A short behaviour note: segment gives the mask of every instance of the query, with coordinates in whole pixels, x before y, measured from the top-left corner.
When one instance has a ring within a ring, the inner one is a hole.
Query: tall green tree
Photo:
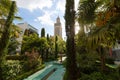
[[[11,1],[9,0],[0,0],[0,37],[1,39],[1,34],[2,34],[5,22],[6,19],[9,13],[9,10],[11,9],[9,9],[11,5]]]
[[[74,4],[74,0],[66,0],[66,4],[65,15],[65,25],[67,38],[66,47],[67,51],[66,49],[67,60],[66,58],[67,62],[66,65],[66,69],[65,78],[64,76],[65,80],[77,80],[77,70],[76,57],[75,42],[74,38],[75,36],[75,28],[74,30],[75,26],[75,15]]]
[[[41,50],[40,49],[41,53],[40,51],[42,59],[44,62],[45,58],[46,48],[44,46],[40,48]],[[43,27],[41,30],[41,38],[42,36],[41,40],[43,41],[44,44],[44,41],[47,41],[45,37],[45,29]]]
[[[31,52],[32,50],[33,49],[38,51],[41,56],[42,59],[45,60],[45,54],[46,56],[45,51],[49,46],[47,42],[47,39],[43,37],[41,38],[39,38],[37,34],[32,34],[29,36],[24,36],[22,44],[22,53],[23,53],[27,51],[27,52]]]
[[[8,16],[10,10],[11,2],[10,0],[0,0],[0,13],[1,19],[0,17],[0,22],[2,22],[3,18]]]
[[[58,56],[58,36],[55,36],[55,60]]]
[[[50,46],[46,49],[46,59],[47,61],[48,57]],[[50,43],[50,38],[48,33],[47,35],[47,40],[48,46]]]
[[[31,52],[33,50],[31,49],[38,50],[39,50],[40,44],[39,46],[40,42],[40,39],[38,35],[36,34],[30,34],[30,36],[26,36],[26,34],[23,38],[22,45],[22,53],[25,53],[26,51]]]
[[[55,58],[54,54],[55,56],[54,52],[55,54],[55,38],[51,36],[50,35],[49,42],[49,55],[50,53],[49,58],[54,59]]]
[[[41,38],[40,39],[40,45],[39,43],[40,47],[39,47],[42,60],[44,61],[46,57],[46,50],[49,46],[47,42],[47,39],[43,37]]]
[[[45,29],[43,27],[41,30],[41,37],[45,37]]]
[[[1,44],[0,49],[0,74],[1,78],[0,76],[1,80],[4,80],[2,76],[2,71],[3,73],[2,69],[3,71],[2,66],[4,59],[5,61],[6,50],[8,46],[10,37],[10,28],[13,21],[16,9],[16,5],[15,1],[12,1],[11,8],[10,6],[9,14],[5,23],[4,30],[1,37],[0,44]]]

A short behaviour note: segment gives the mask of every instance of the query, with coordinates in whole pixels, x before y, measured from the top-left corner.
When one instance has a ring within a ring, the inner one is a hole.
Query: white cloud
[[[51,18],[54,16],[59,15],[60,16],[63,30],[64,34],[63,32],[63,36],[65,36],[65,22],[63,18],[63,16],[65,12],[65,10],[66,0],[56,0],[58,1],[54,0],[14,0],[17,2],[17,6],[21,8],[24,8],[29,10],[32,11],[36,9],[42,9],[39,11],[41,11],[45,14],[41,16],[40,16],[33,20],[36,22],[37,21],[38,23],[39,21],[41,25],[46,26],[52,26],[51,30],[53,28],[55,21]],[[77,8],[79,0],[75,0],[75,10],[77,10]],[[53,9],[53,7],[54,3],[55,5]],[[44,8],[48,8],[49,9],[44,9]],[[28,17],[30,17],[29,15]],[[78,31],[78,28],[77,29]]]
[[[51,16],[57,13],[56,11],[50,11],[52,12],[48,11],[44,11],[43,10],[44,14],[43,16],[36,17],[38,18],[33,21],[40,21],[42,25],[48,25],[53,26],[54,25],[54,21],[52,20]]]
[[[63,14],[65,11],[65,4],[66,4],[65,0],[58,0],[57,6],[56,9],[62,11]]]
[[[53,4],[52,0],[14,0],[17,2],[17,6],[23,8],[27,9],[31,11],[33,11],[35,9],[40,8],[38,9],[43,9],[45,7],[50,8]]]

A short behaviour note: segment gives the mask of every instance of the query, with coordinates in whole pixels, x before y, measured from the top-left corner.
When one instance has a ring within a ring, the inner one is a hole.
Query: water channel
[[[43,69],[33,74],[27,78],[23,80],[62,80],[65,72],[65,69],[62,64],[59,63],[55,61],[50,62],[46,63],[46,67]]]

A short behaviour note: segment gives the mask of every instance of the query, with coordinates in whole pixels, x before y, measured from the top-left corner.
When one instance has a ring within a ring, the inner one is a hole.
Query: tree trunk
[[[2,66],[4,62],[6,54],[6,52],[5,52],[8,46],[9,41],[10,37],[10,27],[14,18],[15,10],[16,6],[15,1],[13,1],[11,6],[9,14],[4,27],[4,32],[3,30],[2,36],[0,42],[0,80],[4,80],[3,77],[2,73],[3,71]]]
[[[74,38],[75,36],[75,31],[74,26],[75,28],[74,24],[75,26],[75,17],[74,4],[74,0],[66,0],[66,4],[65,19],[66,23],[65,24],[66,30],[67,40],[66,45],[67,51],[66,56],[67,54],[67,58],[66,61],[67,59],[66,68],[66,73],[64,77],[65,80],[77,80],[77,70],[76,57],[75,42]]]
[[[105,58],[104,51],[103,47],[100,47],[99,49],[101,62],[101,71],[104,72],[105,70]]]
[[[104,72],[105,70],[105,59],[104,55],[101,54],[101,71]]]

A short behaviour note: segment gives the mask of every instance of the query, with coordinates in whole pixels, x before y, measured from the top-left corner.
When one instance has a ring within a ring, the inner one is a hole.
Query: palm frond
[[[95,18],[95,11],[98,7],[99,5],[100,7],[101,2],[100,1],[96,2],[93,0],[87,0],[79,3],[78,12],[78,22],[84,22],[85,24],[93,22]]]
[[[18,16],[13,17],[18,20],[22,20],[22,18]]]

